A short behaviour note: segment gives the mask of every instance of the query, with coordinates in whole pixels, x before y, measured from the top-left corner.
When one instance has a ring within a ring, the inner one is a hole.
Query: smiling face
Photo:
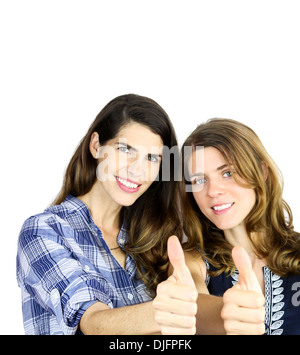
[[[162,157],[163,145],[161,137],[150,130],[147,126],[136,123],[131,123],[124,126],[116,137],[108,141],[105,145],[100,147],[94,157],[98,158],[97,179],[97,183],[104,199],[121,206],[130,206],[147,190],[156,178],[159,172]],[[97,144],[97,133],[92,138]]]
[[[235,174],[233,166],[229,166],[220,151],[212,147],[208,147],[204,149],[204,154],[199,154],[196,150],[191,156],[189,171],[190,177],[193,187],[193,195],[197,204],[204,215],[221,230],[230,230],[244,225],[244,221],[254,206],[256,201],[256,197],[254,189],[245,187],[245,181],[238,177],[239,184],[232,175]],[[204,159],[204,167],[201,171],[197,170],[197,159]]]

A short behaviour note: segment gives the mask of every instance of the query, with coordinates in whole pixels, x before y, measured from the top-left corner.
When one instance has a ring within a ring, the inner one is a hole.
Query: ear
[[[264,176],[265,181],[267,180],[269,173],[269,169],[268,165],[264,162],[262,162],[262,168]]]
[[[95,159],[98,159],[99,155],[100,142],[99,141],[99,134],[97,132],[93,132],[91,136],[89,147],[90,151],[92,155]]]

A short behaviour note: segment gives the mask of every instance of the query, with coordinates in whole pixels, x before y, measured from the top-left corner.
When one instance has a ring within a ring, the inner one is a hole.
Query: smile
[[[123,191],[128,192],[134,192],[138,191],[141,184],[139,184],[127,179],[123,179],[117,176],[115,176],[117,182],[119,186]]]
[[[218,205],[212,207],[212,211],[213,210],[215,214],[220,214],[224,213],[232,207],[234,203],[230,203],[226,204]]]

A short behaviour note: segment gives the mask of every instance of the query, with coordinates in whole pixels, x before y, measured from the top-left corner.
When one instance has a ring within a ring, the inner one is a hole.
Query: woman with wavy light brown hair
[[[300,235],[294,231],[292,213],[288,205],[282,198],[282,178],[279,170],[265,149],[255,132],[244,124],[233,120],[216,118],[198,126],[185,141],[182,151],[188,152],[186,147],[191,147],[191,154],[185,154],[184,161],[185,180],[182,185],[182,205],[184,230],[188,239],[185,249],[190,250],[198,246],[198,257],[194,251],[190,269],[197,270],[192,264],[198,263],[211,295],[222,296],[238,282],[239,276],[233,260],[232,251],[234,247],[241,246],[247,251],[254,271],[265,298],[265,334],[300,334],[300,249]],[[222,317],[229,316],[225,309]],[[234,326],[238,327],[236,321]]]

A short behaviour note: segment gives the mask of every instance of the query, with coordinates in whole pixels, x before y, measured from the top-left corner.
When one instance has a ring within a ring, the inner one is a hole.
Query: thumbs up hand
[[[233,248],[232,252],[232,256],[235,264],[239,272],[239,280],[238,282],[242,289],[246,291],[253,291],[262,294],[262,291],[256,276],[252,268],[252,265],[248,255],[245,249],[238,246]]]
[[[185,260],[184,253],[177,237],[175,236],[171,236],[168,241],[168,255],[170,262],[173,267],[174,270],[172,275],[179,284],[190,286],[196,289],[195,284],[192,277],[189,269],[186,265]]]
[[[237,284],[225,292],[223,299],[224,305],[221,314],[227,334],[246,334],[259,335],[264,334],[265,330],[264,320],[265,318],[264,297],[260,286],[256,276],[252,268],[252,264],[246,251],[241,247],[235,247],[232,252],[232,256],[239,273],[239,280]]]
[[[189,270],[185,263],[184,253],[177,237],[173,236],[168,239],[168,254],[170,262],[174,270],[172,275],[165,281],[159,284],[157,288],[157,295],[153,302],[155,313],[155,320],[160,325],[162,334],[165,335],[188,335],[195,334],[196,330],[197,299],[198,295],[193,279]]]

